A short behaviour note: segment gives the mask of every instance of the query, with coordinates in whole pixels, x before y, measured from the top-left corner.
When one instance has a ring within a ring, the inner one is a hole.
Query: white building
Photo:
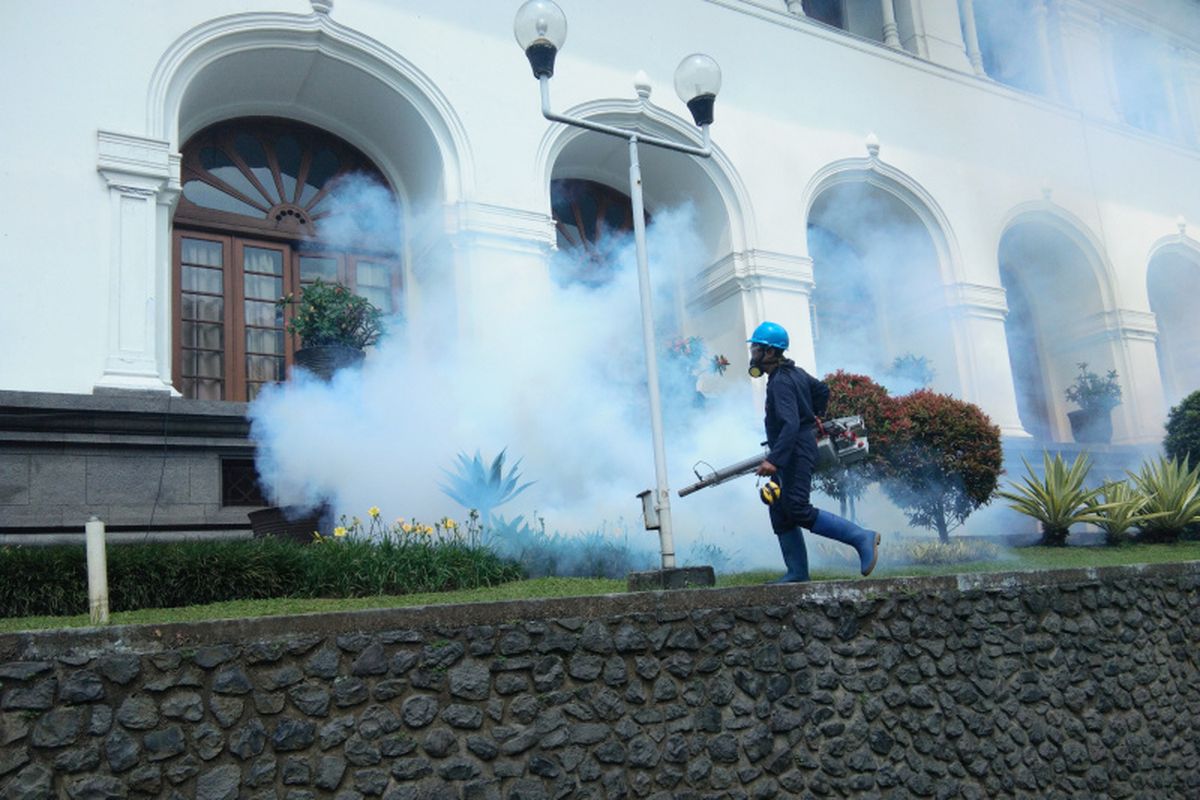
[[[469,336],[494,315],[495,286],[526,285],[532,307],[550,280],[547,257],[556,246],[593,238],[597,220],[627,225],[628,164],[624,142],[543,120],[530,68],[511,36],[517,0],[210,0],[202,2],[9,3],[1,31],[0,203],[0,531],[76,530],[92,512],[129,529],[237,529],[254,501],[243,405],[263,382],[283,378],[292,357],[272,302],[314,276],[336,277],[417,323],[433,293],[454,294],[457,333]],[[899,356],[924,357],[936,372],[932,387],[981,405],[1018,450],[1071,442],[1064,391],[1080,363],[1119,374],[1125,401],[1114,411],[1114,449],[1155,447],[1169,406],[1200,385],[1200,193],[1200,7],[1186,0],[561,0],[571,28],[551,85],[557,110],[696,144],[699,133],[670,87],[676,63],[694,50],[713,55],[723,70],[710,160],[643,148],[647,213],[691,201],[706,255],[679,283],[682,329],[734,358],[733,373],[743,374],[745,334],[764,318],[790,328],[795,359],[809,368],[884,371]],[[365,172],[392,192],[401,211],[401,245],[337,242],[322,232],[322,201],[339,174]],[[647,73],[649,98],[634,92],[632,75]]]

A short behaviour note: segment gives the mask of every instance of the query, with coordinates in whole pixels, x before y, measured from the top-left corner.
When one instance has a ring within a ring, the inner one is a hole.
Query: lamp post
[[[674,81],[677,94],[687,105],[702,135],[702,147],[648,135],[637,131],[555,113],[550,108],[549,80],[553,75],[556,54],[565,41],[567,27],[565,15],[552,0],[529,0],[518,9],[514,23],[514,35],[525,52],[540,86],[542,113],[546,119],[624,139],[628,142],[630,163],[629,176],[647,377],[656,479],[656,488],[653,504],[647,504],[647,528],[652,526],[651,506],[658,520],[663,571],[675,569],[675,560],[658,375],[648,263],[646,252],[644,210],[638,145],[642,143],[704,158],[712,156],[708,127],[713,120],[713,104],[721,83],[720,69],[711,57],[699,53],[686,56],[676,70]]]

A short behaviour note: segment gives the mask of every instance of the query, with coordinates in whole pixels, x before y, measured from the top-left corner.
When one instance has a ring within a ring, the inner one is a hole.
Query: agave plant
[[[1099,524],[1104,518],[1100,515],[1110,508],[1110,504],[1094,502],[1101,489],[1085,489],[1084,482],[1092,464],[1084,452],[1079,454],[1068,468],[1060,453],[1051,458],[1048,452],[1043,452],[1043,477],[1039,477],[1029,463],[1024,461],[1027,473],[1022,484],[1012,484],[1013,491],[998,491],[998,495],[1010,501],[1010,507],[1041,522],[1043,536],[1042,545],[1064,546],[1071,525],[1077,523]]]
[[[1118,545],[1124,540],[1126,532],[1131,528],[1144,526],[1149,521],[1158,518],[1161,514],[1147,512],[1146,507],[1150,499],[1145,493],[1135,486],[1125,481],[1110,481],[1102,485],[1096,494],[1085,503],[1089,511],[1098,514],[1101,519],[1095,523],[1105,532],[1106,543],[1110,545]]]
[[[506,447],[491,463],[490,467],[486,468],[478,450],[472,459],[464,453],[458,453],[455,471],[443,470],[448,479],[448,483],[439,484],[442,491],[468,510],[473,509],[478,512],[480,524],[485,528],[489,526],[492,511],[516,497],[534,482],[527,482],[518,486],[520,475],[518,470],[520,458],[505,475],[504,466]]]
[[[1139,473],[1130,473],[1131,477],[1148,499],[1144,510],[1150,515],[1142,526],[1143,533],[1150,541],[1175,541],[1188,526],[1200,520],[1200,466],[1190,470],[1187,458],[1182,461],[1160,457],[1157,461],[1144,463]]]

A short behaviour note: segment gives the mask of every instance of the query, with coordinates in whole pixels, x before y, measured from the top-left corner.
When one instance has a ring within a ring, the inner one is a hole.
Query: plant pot
[[[297,542],[301,544],[308,544],[313,542],[313,531],[328,531],[330,509],[325,503],[315,509],[303,509],[268,507],[248,514],[254,539],[271,536]]]
[[[322,380],[329,381],[337,370],[358,365],[364,360],[364,350],[351,345],[319,345],[299,348],[294,354],[294,366],[304,368]]]
[[[1098,443],[1107,444],[1111,442],[1113,433],[1110,409],[1082,409],[1075,411],[1068,412],[1068,417],[1071,427],[1074,440],[1079,443]]]

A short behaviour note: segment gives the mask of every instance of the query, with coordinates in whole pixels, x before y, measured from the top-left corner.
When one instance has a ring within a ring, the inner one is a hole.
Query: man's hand
[[[759,466],[756,473],[758,476],[767,477],[774,476],[777,472],[777,467],[765,459]]]

